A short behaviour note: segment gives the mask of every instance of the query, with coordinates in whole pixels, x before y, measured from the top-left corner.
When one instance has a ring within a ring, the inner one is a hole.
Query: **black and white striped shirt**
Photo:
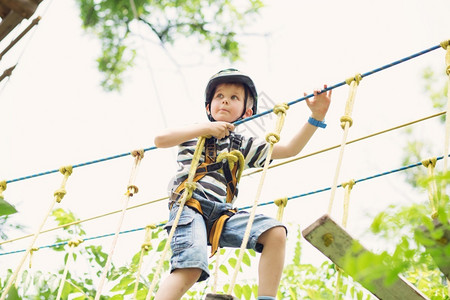
[[[226,180],[223,174],[218,171],[208,173],[201,179],[197,183],[197,187],[195,192],[201,194],[206,198],[213,201],[226,202]],[[240,150],[245,158],[245,164],[244,169],[251,168],[263,167],[269,148],[269,144],[264,141],[258,140],[252,137],[248,137],[242,136],[242,141]],[[169,183],[169,194],[172,195],[180,184],[187,178],[195,149],[197,144],[197,139],[193,139],[179,145],[177,160],[179,167],[177,173]],[[231,133],[228,137],[216,141],[217,145],[217,157],[220,153],[232,151],[230,138],[234,137],[235,133]],[[205,162],[205,149],[203,149],[199,164]],[[236,187],[236,192],[232,203],[235,202],[238,192],[238,187]]]

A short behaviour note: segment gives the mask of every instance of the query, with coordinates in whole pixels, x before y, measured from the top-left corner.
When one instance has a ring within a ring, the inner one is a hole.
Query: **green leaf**
[[[17,211],[14,206],[9,203],[8,202],[4,200],[4,198],[0,196],[0,216],[8,215],[16,213]]]

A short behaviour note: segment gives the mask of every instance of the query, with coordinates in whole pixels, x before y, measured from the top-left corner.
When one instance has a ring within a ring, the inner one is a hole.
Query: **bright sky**
[[[167,50],[178,65],[156,44],[148,29],[141,25],[134,29],[146,38],[135,37],[139,55],[135,67],[126,74],[122,93],[105,93],[99,86],[101,76],[97,70],[95,60],[100,50],[95,38],[83,32],[74,1],[62,0],[56,1],[44,0],[37,13],[43,17],[33,34],[29,35],[0,62],[2,71],[19,62],[11,78],[0,86],[0,125],[2,129],[0,157],[0,179],[9,180],[58,168],[64,165],[77,164],[152,146],[155,134],[165,127],[206,121],[203,105],[204,88],[210,75],[231,65],[211,54],[205,46],[200,46],[193,40],[181,40]],[[271,0],[261,12],[261,16],[246,29],[249,34],[241,37],[242,61],[232,65],[247,73],[254,79],[264,105],[295,100],[326,83],[332,86],[357,73],[363,73],[433,46],[450,37],[450,3],[444,0],[362,1],[277,1]],[[426,116],[434,113],[424,91],[421,75],[424,68],[431,65],[438,73],[444,70],[444,49],[439,49],[421,57],[365,78],[358,89],[353,114],[354,126],[350,129],[349,140]],[[67,195],[58,207],[70,210],[83,219],[121,208],[121,200],[127,186],[133,159],[127,157],[75,169],[67,184]],[[398,173],[355,185],[352,194],[348,231],[361,239],[373,216],[389,205],[426,200],[426,193],[419,194],[404,183],[404,175]],[[331,186],[339,152],[335,150],[272,170],[268,174],[260,203],[286,196],[293,196]],[[400,167],[403,148],[407,136],[397,131],[346,147],[339,182],[362,178]],[[9,184],[4,196],[20,211],[11,220],[27,226],[26,233],[34,232],[53,200],[53,192],[61,185],[62,175],[58,173]],[[175,149],[147,151],[137,177],[138,194],[131,200],[131,206],[166,196],[166,186],[175,169]],[[308,153],[341,143],[342,134],[338,119],[343,115],[349,87],[343,86],[333,91],[333,102],[326,120],[329,127],[317,132],[302,154]],[[285,221],[300,225],[303,229],[327,211],[330,194],[325,192],[291,201],[286,210]],[[123,229],[131,229],[166,220],[168,215],[165,202],[127,212]],[[434,156],[442,156],[444,133],[434,119],[413,127],[417,136],[426,137],[436,144]],[[289,109],[283,136],[288,137],[305,123],[309,114],[305,103],[299,103]],[[120,246],[115,258],[126,262],[139,247],[144,235],[143,231],[119,239]],[[88,237],[114,232],[118,219],[118,215],[84,224]],[[242,178],[238,207],[251,205],[260,175]],[[14,268],[21,255],[0,256],[1,269]],[[338,189],[334,206],[333,218],[341,220],[343,192]],[[51,250],[43,250],[35,254],[36,268],[44,268]],[[305,259],[323,259],[320,253],[304,242]],[[4,245],[4,252],[26,248],[29,240]],[[53,243],[53,233],[44,235],[36,241],[38,246]],[[275,116],[264,119],[266,132],[273,130]],[[276,208],[272,205],[263,207],[258,211],[275,216]],[[363,244],[374,250],[380,250],[382,246],[363,239]],[[109,249],[110,239],[104,239],[105,250]],[[12,238],[23,234],[11,233]]]

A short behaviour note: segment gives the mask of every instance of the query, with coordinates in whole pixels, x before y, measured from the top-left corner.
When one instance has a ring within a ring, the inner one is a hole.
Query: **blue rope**
[[[108,157],[91,161],[82,163],[75,165],[71,166],[74,168],[82,167],[85,166],[102,162],[119,158],[131,155],[131,152],[126,152],[128,153],[125,153]],[[56,170],[52,170],[27,176],[14,179],[7,181],[7,184],[15,182],[29,179],[46,175],[59,172],[59,169],[54,169]],[[157,147],[153,146],[148,148],[142,149],[145,151],[144,152],[156,149]]]
[[[385,172],[377,174],[367,177],[360,179],[354,181],[357,183],[369,180],[391,174],[406,170],[415,167],[419,166],[423,163],[419,162]],[[288,197],[288,201],[299,198],[331,190],[331,186],[306,193],[294,196]],[[106,234],[87,238],[82,239],[85,241],[98,239],[106,237],[113,236],[115,233]],[[61,242],[44,246],[39,247],[39,249],[55,247],[68,244],[69,240],[64,242]],[[121,234],[130,233],[140,231],[145,229],[145,227],[140,227],[142,228],[138,228],[119,232]],[[25,252],[27,249],[17,250],[8,252],[0,253],[0,256],[18,253]],[[270,201],[268,202],[261,203],[257,206],[264,206],[274,204],[275,201]],[[247,206],[243,207],[237,209],[239,210],[244,210],[251,209],[253,206]],[[155,225],[159,227],[166,224],[166,222]],[[441,156],[436,159],[439,160],[443,159],[443,156]],[[341,184],[336,187],[341,187]]]
[[[435,50],[441,48],[440,44],[432,47],[419,52],[388,64],[365,73],[361,75],[363,78],[386,69],[407,61],[427,53]],[[254,119],[267,114],[273,112],[273,109],[271,109],[266,111],[259,114],[254,115],[238,121],[233,124],[236,126]],[[323,93],[341,86],[346,84],[346,81],[343,81],[320,91],[319,94]],[[314,94],[310,94],[303,97],[288,103],[286,103],[290,106],[306,99],[314,96]]]
[[[435,50],[441,47],[440,45],[437,45],[419,52],[373,70],[365,73],[361,75],[363,78],[378,72],[399,64],[407,61],[422,55]],[[75,168],[85,166],[106,161],[130,155],[131,151],[127,153],[125,153],[109,157],[75,165],[72,167]],[[40,173],[6,181],[7,184],[37,177],[59,172],[59,168],[55,170],[53,170]],[[238,121],[233,123],[236,126],[268,114],[272,113],[274,109],[271,109],[266,111],[249,117]],[[312,94],[308,95],[293,101],[289,102],[288,105],[291,106],[306,99],[315,96]],[[322,90],[319,93],[323,93],[341,86],[347,83],[344,81]],[[157,149],[157,147],[153,146],[145,149],[144,148],[144,152]]]

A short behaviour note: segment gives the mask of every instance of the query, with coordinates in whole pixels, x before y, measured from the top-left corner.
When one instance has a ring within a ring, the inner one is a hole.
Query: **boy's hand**
[[[319,94],[321,90],[319,89],[315,89],[314,92],[314,98],[312,99],[309,98],[305,100],[307,104],[312,113],[311,117],[312,117],[317,120],[322,121],[323,121],[328,110],[331,100],[332,90]],[[324,89],[326,89],[328,85],[324,85]],[[308,94],[304,93],[304,97]]]
[[[221,139],[227,136],[229,136],[230,132],[234,130],[235,126],[233,124],[226,122],[221,121],[218,121],[209,123],[208,122],[210,134],[216,138]]]

